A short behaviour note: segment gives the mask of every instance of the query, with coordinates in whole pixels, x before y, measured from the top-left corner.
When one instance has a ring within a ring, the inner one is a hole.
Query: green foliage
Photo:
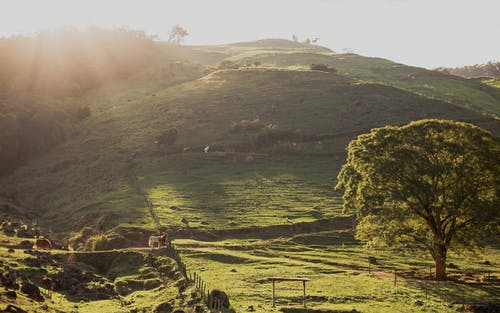
[[[85,243],[84,250],[89,251],[94,251],[105,250],[109,248],[108,245],[108,238],[103,234],[98,234],[91,236],[87,239]]]
[[[342,168],[338,176],[338,188],[344,188],[344,207],[349,211],[357,213],[360,223],[357,229],[357,235],[359,239],[375,244],[383,243],[391,246],[421,248],[428,249],[435,260],[438,278],[444,278],[445,268],[437,268],[445,265],[447,249],[456,245],[470,249],[476,248],[490,231],[498,231],[498,209],[499,201],[497,188],[500,184],[500,147],[499,140],[486,131],[470,124],[441,120],[422,120],[400,127],[389,126],[375,129],[370,133],[362,135],[349,144],[347,162]]]

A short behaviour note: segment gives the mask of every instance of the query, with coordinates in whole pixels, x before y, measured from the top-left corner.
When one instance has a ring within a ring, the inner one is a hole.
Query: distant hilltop
[[[482,64],[469,65],[467,66],[452,68],[439,67],[436,70],[450,74],[462,76],[467,77],[500,77],[500,62],[495,61],[491,61],[486,63]]]

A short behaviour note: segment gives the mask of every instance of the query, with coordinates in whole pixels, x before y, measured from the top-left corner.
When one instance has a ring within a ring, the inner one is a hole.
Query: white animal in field
[[[210,148],[210,146],[206,146],[204,149],[204,152],[207,153],[208,153],[208,152]]]
[[[153,249],[156,242],[156,244],[158,249],[166,246],[166,244],[167,234],[163,234],[159,236],[153,236],[155,235],[150,236],[149,239],[148,244],[151,249]]]

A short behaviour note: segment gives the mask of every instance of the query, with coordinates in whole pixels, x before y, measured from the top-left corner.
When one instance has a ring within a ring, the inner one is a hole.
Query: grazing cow
[[[40,237],[36,239],[34,245],[33,244],[33,249],[40,249],[49,250],[52,248],[52,244],[50,240],[46,238]]]
[[[150,248],[153,249],[156,242],[158,248],[166,247],[167,235],[165,232],[164,234],[163,234],[159,236],[150,236],[149,239],[148,243]]]

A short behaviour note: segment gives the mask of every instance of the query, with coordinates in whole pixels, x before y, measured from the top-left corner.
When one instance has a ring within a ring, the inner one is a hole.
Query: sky
[[[319,37],[319,44],[338,52],[350,50],[361,55],[384,58],[410,65],[428,68],[443,66],[451,67],[484,63],[488,61],[500,61],[500,0],[0,0],[0,37],[6,37],[18,34],[31,35],[42,29],[52,29],[63,26],[72,26],[82,29],[91,26],[110,28],[126,27],[145,31],[151,35],[157,35],[160,40],[166,40],[168,31],[175,25],[180,25],[189,32],[184,44],[192,45],[229,43],[269,38],[280,38],[291,39],[294,33],[301,39]]]

